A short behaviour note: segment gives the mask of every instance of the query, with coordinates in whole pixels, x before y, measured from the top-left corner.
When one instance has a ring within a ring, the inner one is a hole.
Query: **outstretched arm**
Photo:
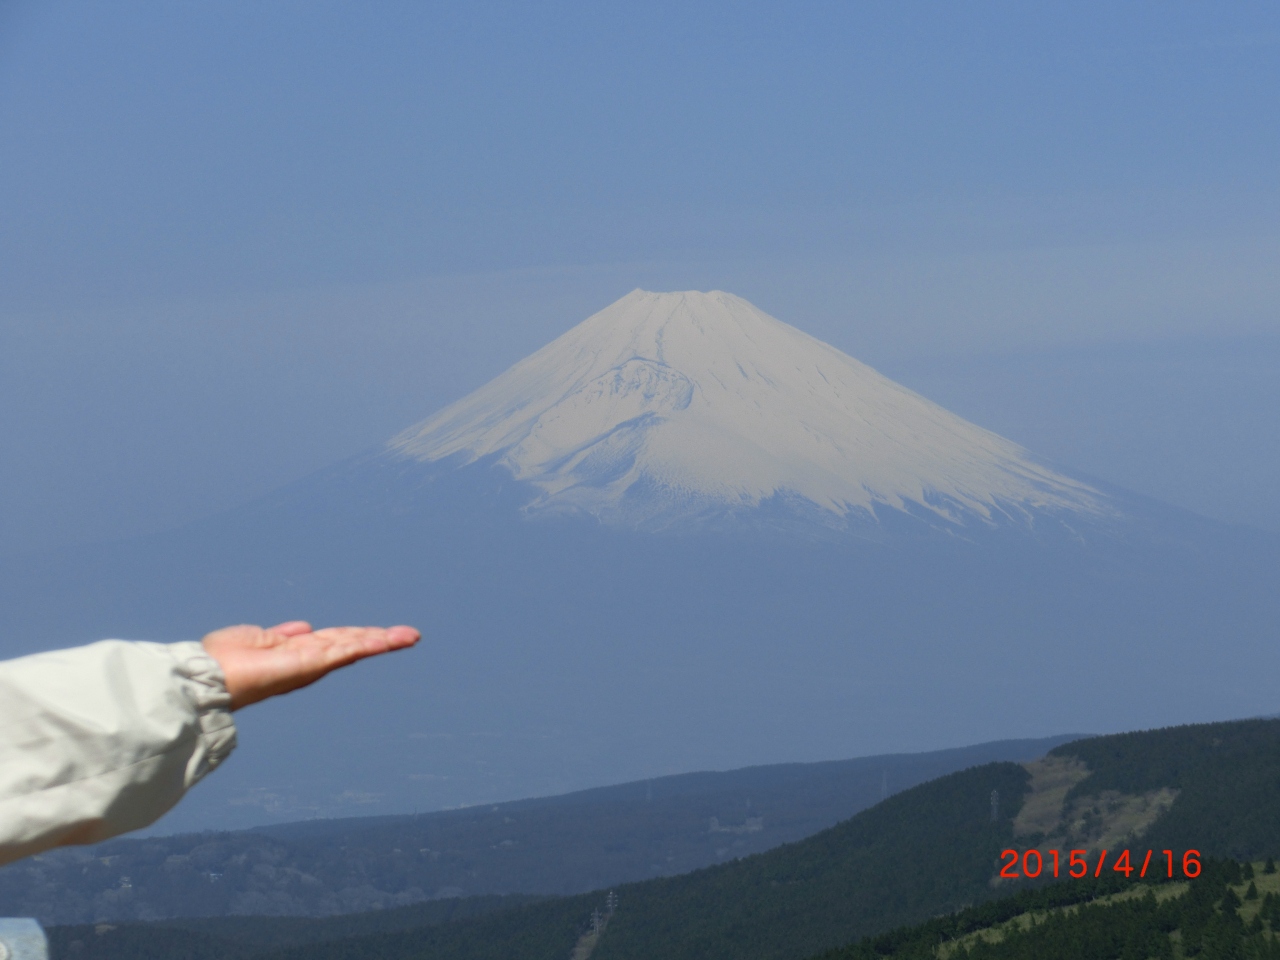
[[[237,742],[232,710],[308,685],[332,671],[361,659],[415,644],[419,632],[409,627],[340,627],[313,631],[309,624],[296,620],[267,629],[245,625],[215,631],[199,642],[164,644],[114,640],[0,662],[0,864],[60,845],[92,843],[148,825],[176,804],[183,794],[228,756]]]

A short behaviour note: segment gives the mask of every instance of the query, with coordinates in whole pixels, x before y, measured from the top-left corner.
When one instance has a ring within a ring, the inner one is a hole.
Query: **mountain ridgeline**
[[[369,451],[246,506],[160,536],[7,561],[0,575],[0,633],[7,653],[111,636],[182,640],[229,621],[409,622],[427,637],[416,650],[358,666],[311,689],[243,714],[239,753],[169,818],[169,831],[239,827],[312,818],[401,813],[548,795],[679,772],[875,754],[1058,730],[1130,729],[1274,711],[1280,660],[1280,538],[1216,524],[1080,477],[940,408],[848,356],[728,294],[635,292],[585,321],[484,387]]]
[[[1025,914],[1093,901],[1164,877],[1111,872],[1081,881],[999,879],[1003,849],[1025,850],[1064,838],[1097,863],[1105,842],[1113,859],[1120,848],[1131,849],[1137,863],[1149,849],[1196,850],[1206,879],[1201,891],[1180,906],[1124,919],[1122,927],[1179,923],[1209,944],[1218,941],[1224,882],[1233,882],[1226,859],[1263,862],[1280,850],[1280,721],[1262,720],[1186,727],[1079,740],[1060,745],[1039,762],[983,764],[904,791],[818,835],[753,856],[686,874],[615,887],[617,907],[590,955],[597,960],[651,957],[756,960],[798,960],[835,950],[854,960],[874,953],[924,957],[943,940],[954,940]],[[461,960],[517,955],[530,960],[563,960],[608,899],[600,892],[538,903],[476,904],[476,915],[407,926],[405,911],[386,911],[382,932],[369,931],[379,914],[327,919],[331,938],[311,935],[304,949],[296,921],[256,919],[253,924],[282,923],[280,934],[261,933],[256,947],[235,939],[237,918],[123,926],[100,935],[85,927],[57,928],[53,939],[66,951],[76,941],[84,958],[120,958],[114,944],[140,951],[149,943],[174,942],[180,931],[197,930],[211,952],[180,954],[191,959],[257,957],[351,960],[422,957]],[[1167,883],[1170,893],[1185,893],[1185,877]],[[441,910],[436,903],[404,910]],[[1150,801],[1154,795],[1172,797],[1168,803]]]
[[[897,792],[957,770],[997,760],[1030,761],[1071,736],[1038,740],[998,742],[945,751],[673,776],[551,797],[418,815],[307,821],[245,831],[115,840],[89,848],[65,848],[0,869],[0,915],[35,916],[45,924],[110,923],[149,919],[260,915],[318,916],[395,908],[422,901],[516,894],[541,896],[575,894],[656,876],[679,874],[762,851],[815,834]]]

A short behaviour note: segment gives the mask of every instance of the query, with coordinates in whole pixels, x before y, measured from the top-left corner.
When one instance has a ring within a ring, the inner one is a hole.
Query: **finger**
[[[355,626],[329,627],[314,632],[314,636],[328,644],[388,646],[397,648],[415,643],[420,637],[419,631],[415,628],[407,626],[397,626],[388,628]]]
[[[322,644],[321,659],[326,670],[332,670],[371,656],[410,646],[420,637],[418,631],[410,627],[399,627],[388,629],[373,627],[337,627],[317,631],[312,635]]]
[[[287,636],[296,636],[312,632],[311,624],[305,621],[296,620],[294,621],[288,621],[269,628],[269,632]]]
[[[400,625],[387,628],[387,640],[396,649],[414,645],[421,637],[420,631],[413,627],[405,625]]]

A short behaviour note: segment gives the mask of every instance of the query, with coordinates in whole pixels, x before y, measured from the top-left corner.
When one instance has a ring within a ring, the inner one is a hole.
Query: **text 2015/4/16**
[[[1064,865],[1059,850],[1053,849],[1044,851],[1029,849],[1021,854],[1012,848],[1001,852],[1002,865],[999,876],[1003,878],[1036,878],[1044,874],[1055,878],[1060,876],[1060,868]],[[1100,877],[1108,858],[1108,850],[1101,850],[1094,868],[1090,870],[1087,850],[1066,851],[1065,874],[1074,878],[1082,878],[1091,873],[1095,877]],[[1148,850],[1140,868],[1134,866],[1129,852],[1126,848],[1113,861],[1108,869],[1130,877],[1137,869],[1139,878],[1146,876],[1153,859],[1153,850]],[[1181,875],[1188,878],[1196,877],[1201,873],[1200,852],[1189,848],[1181,857]],[[1159,859],[1165,860],[1165,872],[1168,879],[1175,876],[1175,858],[1173,850],[1163,850],[1157,860],[1156,869],[1160,867]]]

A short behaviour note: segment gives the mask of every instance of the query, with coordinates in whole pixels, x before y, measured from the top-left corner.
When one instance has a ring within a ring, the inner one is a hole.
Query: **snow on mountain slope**
[[[490,457],[537,490],[529,511],[582,511],[608,522],[652,526],[692,515],[755,508],[774,497],[819,511],[832,523],[874,519],[874,508],[925,509],[946,520],[1024,518],[1039,510],[1100,516],[1111,512],[1103,495],[1034,461],[1021,447],[946,411],[841,352],[723,291],[654,293],[636,290],[589,318],[483,387],[389,441],[391,456],[430,462],[456,456],[464,464]]]

